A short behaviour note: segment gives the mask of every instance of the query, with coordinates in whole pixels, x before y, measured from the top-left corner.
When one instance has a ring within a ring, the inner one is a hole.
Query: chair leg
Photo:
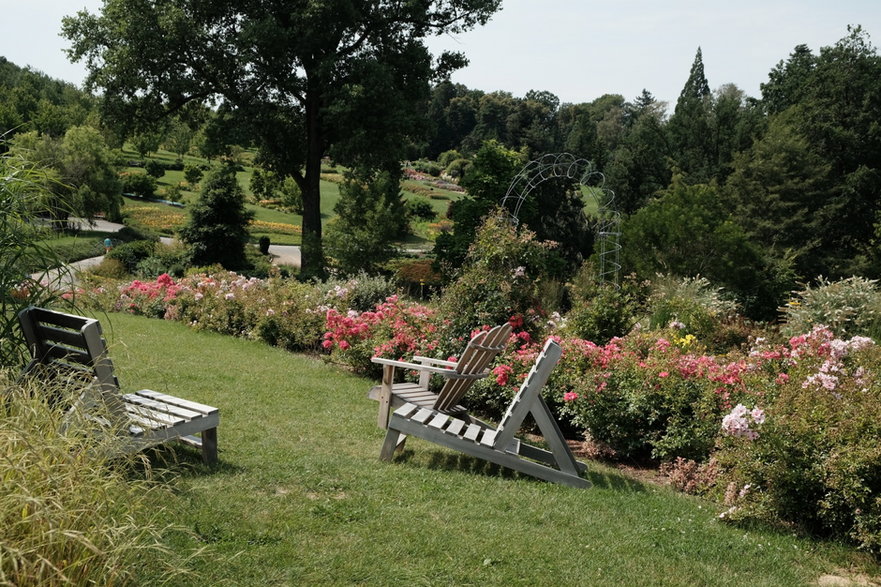
[[[399,453],[403,452],[407,438],[407,434],[400,434],[396,444],[395,452]]]
[[[398,445],[400,432],[391,428],[389,428],[380,453],[380,459],[384,461],[391,461],[394,453]]]
[[[202,455],[203,461],[207,464],[212,464],[216,463],[218,459],[217,452],[217,428],[212,428],[203,431],[201,434],[202,446]]]
[[[387,429],[390,415],[391,405],[392,386],[394,378],[395,366],[385,365],[383,368],[383,375],[379,398],[378,426],[383,429]]]

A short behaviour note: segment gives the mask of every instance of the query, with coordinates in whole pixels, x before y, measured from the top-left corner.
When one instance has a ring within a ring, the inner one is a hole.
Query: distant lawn
[[[66,234],[45,239],[41,242],[52,249],[60,262],[72,262],[104,254],[103,240],[108,237],[113,238],[113,233],[89,230],[82,230],[75,234]],[[44,267],[33,267],[29,269],[35,271]]]
[[[421,182],[406,180],[401,183],[404,200],[425,196],[430,201],[439,218],[445,215],[451,202],[463,197],[462,193],[443,189]],[[142,226],[166,236],[172,236],[185,220],[185,210],[170,208],[162,211],[155,209],[150,212],[136,211],[132,224]],[[340,183],[322,179],[320,183],[321,195],[321,216],[324,225],[336,215],[334,209],[340,197]],[[302,216],[279,211],[248,203],[247,208],[255,212],[255,219],[263,222],[302,226]],[[264,226],[251,229],[251,240],[256,243],[261,236],[268,236],[272,244],[291,245],[300,245],[302,241],[301,233],[294,234],[288,229],[273,230]],[[434,233],[428,223],[419,223],[415,228],[416,234],[408,237],[398,244],[407,247],[431,248]],[[157,197],[162,198],[169,186],[185,183],[183,171],[167,170],[158,181]],[[245,165],[244,170],[237,173],[238,182],[246,195],[251,195],[250,184],[253,168]],[[171,163],[177,160],[177,155],[161,150],[147,157],[165,163]],[[182,189],[181,202],[191,204],[198,199],[198,190]],[[129,211],[139,206],[164,206],[160,204],[133,201],[126,199]],[[183,158],[184,164],[204,164],[206,160],[188,155]],[[136,152],[129,149],[122,151],[126,158],[132,160],[140,159]],[[144,173],[143,168],[129,167],[126,171]]]
[[[849,548],[795,537],[789,532],[759,527],[734,527],[718,522],[716,505],[652,485],[646,485],[601,465],[590,464],[591,490],[576,490],[524,477],[412,438],[404,457],[387,464],[377,459],[383,434],[375,425],[377,405],[365,397],[373,381],[353,376],[317,358],[292,354],[254,342],[192,331],[182,324],[116,314],[101,317],[111,342],[111,354],[125,390],[147,387],[221,407],[220,466],[206,469],[193,449],[180,449],[180,475],[168,506],[168,517],[193,531],[197,540],[176,533],[166,537],[177,548],[208,547],[195,569],[201,576],[191,584],[219,585],[375,584],[414,585],[552,585],[815,585],[820,576],[845,569],[877,576],[879,569]]]

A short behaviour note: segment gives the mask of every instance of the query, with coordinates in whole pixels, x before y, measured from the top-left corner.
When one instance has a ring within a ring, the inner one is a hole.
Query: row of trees
[[[862,28],[853,26],[843,40],[814,54],[803,44],[770,72],[759,99],[748,97],[730,83],[711,92],[699,49],[673,113],[646,92],[630,103],[618,95],[606,95],[588,104],[562,104],[545,93],[530,93],[522,100],[503,93],[486,94],[448,83],[434,87],[431,111],[433,131],[425,147],[430,155],[451,148],[467,153],[490,138],[530,159],[544,152],[569,151],[594,161],[606,175],[606,186],[615,191],[617,208],[625,214],[623,239],[625,268],[650,277],[656,272],[706,276],[734,291],[755,317],[772,317],[781,298],[799,281],[809,281],[822,274],[836,278],[854,274],[881,277],[881,261],[876,243],[881,212],[881,137],[877,122],[881,117],[881,60]],[[505,187],[499,184],[495,194],[497,202]]]

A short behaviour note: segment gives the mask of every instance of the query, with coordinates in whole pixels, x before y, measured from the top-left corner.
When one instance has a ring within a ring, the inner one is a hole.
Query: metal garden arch
[[[557,178],[566,178],[578,181],[580,192],[596,201],[597,233],[597,245],[600,267],[599,278],[600,282],[610,281],[617,286],[620,267],[620,213],[613,208],[614,193],[604,186],[605,179],[602,173],[595,169],[591,162],[568,153],[545,155],[528,163],[514,178],[501,202],[502,208],[507,212],[509,220],[515,225],[519,224],[519,216],[520,209],[526,198],[536,186],[550,179]]]

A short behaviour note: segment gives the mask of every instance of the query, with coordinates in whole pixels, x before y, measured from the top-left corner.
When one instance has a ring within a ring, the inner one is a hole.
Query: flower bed
[[[776,342],[757,338],[747,350],[710,355],[699,339],[676,328],[630,334],[599,345],[581,338],[554,336],[564,353],[542,393],[566,429],[582,433],[607,454],[626,459],[649,459],[663,463],[677,487],[711,496],[726,504],[725,519],[757,517],[799,525],[817,533],[850,539],[872,553],[881,551],[881,349],[868,337],[839,338],[820,325],[807,333]],[[279,278],[248,279],[230,272],[213,275],[195,275],[176,281],[164,274],[153,282],[134,281],[114,287],[92,288],[84,297],[102,308],[184,321],[194,327],[257,339],[292,350],[317,350],[360,373],[379,376],[370,357],[409,358],[415,354],[443,357],[464,344],[464,335],[451,340],[451,322],[432,308],[390,295],[367,310],[350,308],[356,299],[357,281],[333,287],[305,284]],[[545,339],[531,321],[515,315],[507,351],[492,366],[492,375],[476,383],[467,400],[475,410],[498,417],[525,377]],[[370,283],[373,300],[382,287]]]

